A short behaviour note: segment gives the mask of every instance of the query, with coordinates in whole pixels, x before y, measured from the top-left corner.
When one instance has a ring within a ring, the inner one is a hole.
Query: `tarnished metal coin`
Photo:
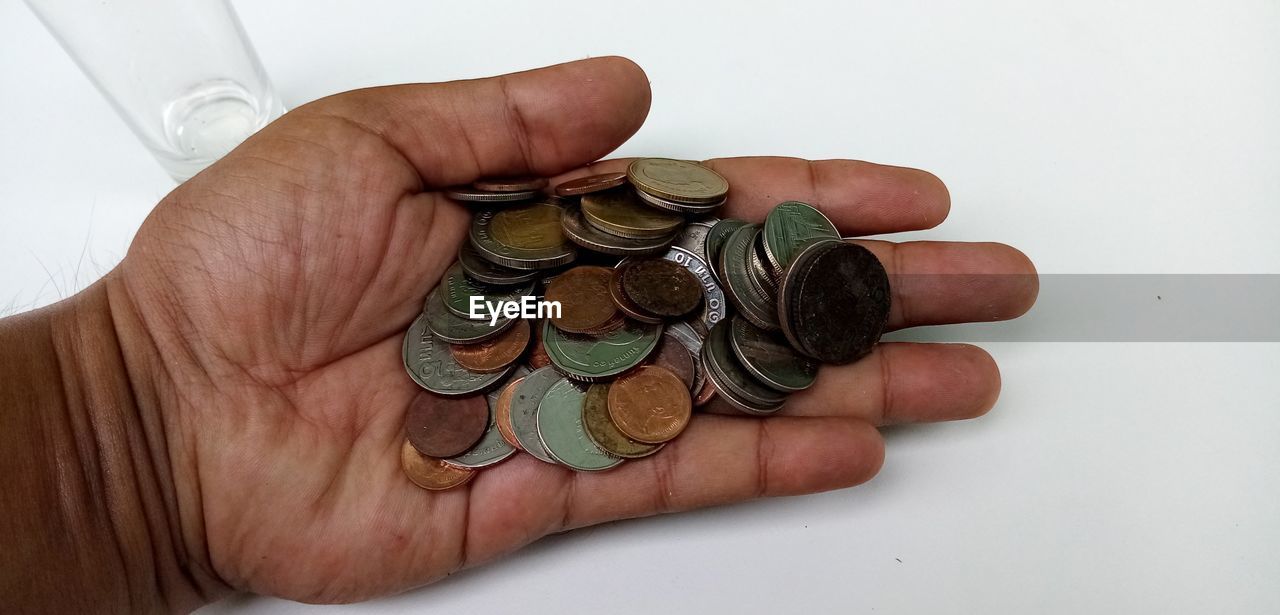
[[[679,264],[690,272],[699,282],[702,288],[703,297],[700,311],[697,316],[697,325],[703,335],[716,323],[724,319],[727,314],[727,304],[725,294],[708,264],[695,254],[679,247],[672,247],[660,258]],[[629,261],[625,259],[619,263],[619,268],[625,266]]]
[[[712,329],[702,348],[703,365],[719,396],[735,407],[747,413],[760,415],[773,413],[781,408],[786,398],[785,394],[773,390],[756,381],[743,367],[738,361],[730,347],[729,333],[730,327],[729,322],[722,322]]]
[[[677,214],[656,209],[643,203],[632,188],[622,187],[612,190],[589,194],[582,197],[580,207],[587,222],[599,230],[627,238],[646,238],[665,237],[676,232],[684,222],[684,218]]]
[[[729,236],[720,252],[718,265],[720,277],[727,295],[739,312],[754,324],[768,330],[779,330],[777,304],[756,290],[749,267],[749,260],[752,256],[751,250],[760,231],[759,226],[752,224],[741,227]]]
[[[843,364],[855,361],[869,353],[882,334],[890,312],[891,296],[888,277],[880,261],[866,248],[839,240],[820,240],[802,249],[794,258],[784,277],[778,301],[783,333],[794,348],[802,353],[825,363]]]
[[[699,215],[713,212],[725,203],[727,199],[723,199],[703,204],[683,203],[666,199],[649,194],[640,190],[636,190],[637,196],[646,204],[657,208],[690,215]]]
[[[797,201],[786,201],[775,206],[766,217],[761,238],[763,253],[776,276],[781,276],[798,251],[816,241],[826,239],[840,239],[840,235],[835,226],[828,218],[811,205]]]
[[[618,309],[627,316],[642,323],[651,324],[659,324],[664,321],[660,316],[650,313],[637,304],[624,292],[622,284],[623,264],[619,263],[615,269],[610,282],[610,297]]]
[[[650,444],[642,443],[629,438],[619,430],[610,417],[608,411],[608,398],[609,384],[602,383],[591,385],[587,390],[584,403],[582,420],[587,434],[592,443],[608,454],[623,458],[638,458],[650,455],[661,449],[666,443]]]
[[[698,279],[684,267],[672,261],[654,258],[632,260],[620,268],[622,289],[627,296],[645,312],[667,318],[682,316],[691,312],[699,306],[703,298],[702,288]]]
[[[410,327],[406,333],[402,347],[403,364],[410,377],[422,388],[441,395],[458,396],[482,392],[494,386],[504,378],[511,368],[507,368],[494,373],[483,374],[468,371],[459,365],[453,358],[447,343],[438,338],[426,326],[426,315],[420,315]]]
[[[455,315],[445,306],[441,290],[438,288],[430,293],[424,303],[425,326],[440,339],[451,344],[469,344],[480,343],[498,336],[514,324],[514,319],[499,317],[496,323],[491,326],[489,321],[471,320]]]
[[[537,427],[537,416],[540,403],[549,388],[563,377],[549,366],[532,371],[516,386],[512,397],[510,414],[512,431],[521,449],[541,461],[553,464],[558,463],[548,455],[539,438]]]
[[[666,369],[675,375],[691,390],[695,385],[697,374],[696,361],[694,356],[677,336],[669,328],[665,332],[656,349],[647,360],[650,364]]]
[[[620,328],[602,335],[592,336],[562,332],[548,322],[543,329],[544,343],[552,364],[565,374],[586,381],[596,381],[618,375],[639,364],[654,350],[661,336],[662,326],[630,321]]]
[[[574,333],[591,333],[600,331],[620,318],[616,307],[609,295],[609,285],[613,275],[613,269],[596,266],[579,266],[568,270],[556,277],[548,284],[544,297],[545,301],[558,301],[561,307],[559,316],[549,318],[559,330]]]
[[[429,490],[445,490],[460,486],[466,483],[474,477],[475,471],[468,469],[452,466],[439,459],[422,455],[406,439],[402,445],[401,452],[401,462],[402,468],[407,478],[418,487]]]
[[[586,222],[579,206],[573,205],[567,207],[562,218],[562,229],[568,239],[579,246],[592,251],[617,256],[640,256],[661,253],[675,240],[677,233],[650,238],[628,238],[602,231]]]
[[[491,178],[479,179],[473,182],[471,186],[477,190],[489,192],[514,193],[537,191],[547,186],[548,182],[545,178],[537,177],[529,177],[527,178]]]
[[[700,253],[694,252],[702,257],[706,263],[713,265],[718,262],[719,253],[726,240],[732,232],[748,224],[744,220],[728,218],[714,223],[708,232],[704,242],[704,250]]]
[[[521,379],[528,374],[528,370],[520,366],[512,373],[499,389],[489,392],[486,396],[486,402],[489,412],[489,421],[485,432],[481,439],[467,451],[462,454],[445,460],[450,465],[474,469],[488,467],[499,463],[513,456],[516,450],[506,439],[497,421],[500,401],[502,394],[510,389],[510,383]]]
[[[495,424],[503,440],[517,450],[523,450],[515,434],[511,416],[511,406],[514,396],[516,386],[525,379],[523,375],[511,380],[499,390],[498,398],[490,404],[495,416]]]
[[[781,335],[757,327],[738,315],[731,319],[730,336],[730,345],[742,366],[761,383],[780,392],[794,392],[810,387],[816,378],[819,367],[818,362],[798,354]]]
[[[692,403],[687,385],[674,374],[662,367],[646,365],[626,373],[611,383],[608,394],[608,407],[610,418],[623,434],[636,441],[653,444],[670,441],[682,432],[691,420]]]
[[[520,270],[502,266],[492,262],[480,256],[470,241],[464,241],[460,247],[458,257],[458,261],[467,277],[481,283],[501,286],[506,285],[515,285],[535,281],[540,275],[540,270]]]
[[[518,318],[516,323],[498,336],[480,343],[464,345],[454,345],[450,347],[454,360],[465,369],[479,373],[490,373],[504,370],[522,356],[529,344],[531,331],[528,321]]]
[[[692,162],[662,158],[642,158],[634,161],[628,167],[628,178],[635,187],[653,196],[682,203],[703,204],[725,199],[729,189],[728,180],[708,167]]]
[[[556,462],[579,471],[601,471],[617,466],[623,459],[609,455],[594,444],[586,433],[583,421],[583,410],[585,395],[584,386],[562,378],[548,389],[540,402],[536,418],[538,435],[545,450]]]
[[[701,348],[704,340],[703,335],[690,324],[686,322],[676,322],[665,326],[664,337],[671,337],[685,347],[693,361],[694,369],[694,380],[690,388],[695,395],[695,406],[697,394],[703,389],[705,381],[705,370],[702,365],[701,354]]]
[[[531,369],[537,369],[551,365],[549,357],[546,352],[542,333],[544,329],[545,320],[539,319],[532,324],[533,336],[530,353],[527,362]]]
[[[513,192],[496,192],[480,190],[465,186],[457,186],[445,190],[444,194],[451,199],[467,203],[475,203],[490,206],[529,200],[539,197],[541,193],[536,190],[532,190]]]
[[[523,270],[552,268],[572,262],[576,255],[574,244],[564,237],[561,226],[563,208],[559,205],[543,201],[539,201],[498,210],[489,209],[480,211],[473,217],[469,235],[470,240],[480,256],[499,265]]]
[[[472,297],[480,297],[481,307],[478,311],[480,315],[476,320],[489,320],[484,302],[498,302],[519,301],[521,297],[532,293],[533,285],[531,281],[515,287],[496,287],[477,282],[469,278],[459,262],[455,262],[444,274],[441,281],[442,297],[447,308],[454,314],[464,318],[471,318],[471,305]]]
[[[412,446],[424,455],[440,458],[451,457],[465,452],[478,442],[485,432],[489,419],[488,408],[484,398],[478,395],[462,397],[444,397],[420,391],[410,404],[405,420],[405,434]]]
[[[757,237],[748,258],[748,268],[753,286],[759,294],[771,302],[776,302],[778,282],[772,269],[764,255],[760,239],[764,234],[760,233]]]
[[[593,175],[563,182],[557,185],[554,190],[557,195],[563,197],[583,195],[606,190],[623,185],[627,181],[625,172],[613,172]]]
[[[709,220],[689,222],[681,229],[672,245],[683,249],[704,259],[705,260],[706,249],[705,244],[711,229],[719,220],[713,218]]]

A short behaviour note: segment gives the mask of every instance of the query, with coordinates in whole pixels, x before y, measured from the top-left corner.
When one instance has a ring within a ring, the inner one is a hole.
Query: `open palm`
[[[766,496],[804,493],[858,484],[874,475],[884,459],[878,424],[968,418],[989,410],[999,392],[999,372],[983,350],[963,345],[884,344],[858,364],[824,368],[814,389],[794,396],[780,416],[764,419],[703,413],[662,453],[601,474],[580,474],[518,455],[456,491],[426,492],[410,484],[399,467],[403,414],[418,389],[403,372],[399,349],[403,334],[465,238],[470,212],[442,197],[437,189],[487,176],[538,175],[560,179],[625,166],[625,160],[591,164],[637,131],[648,111],[649,88],[642,70],[622,58],[601,58],[485,80],[360,90],[327,98],[294,110],[164,199],[144,225],[111,283],[124,292],[149,335],[184,540],[189,549],[206,550],[213,569],[230,587],[309,601],[348,601],[413,587],[513,550],[548,533],[604,521]],[[781,199],[805,200],[825,211],[847,236],[921,228],[939,224],[950,208],[946,188],[922,171],[850,161],[742,158],[709,161],[733,186],[725,215],[757,220]],[[896,285],[890,327],[1014,317],[1029,308],[1036,291],[1031,264],[1018,251],[998,244],[868,243],[892,274],[943,273]]]

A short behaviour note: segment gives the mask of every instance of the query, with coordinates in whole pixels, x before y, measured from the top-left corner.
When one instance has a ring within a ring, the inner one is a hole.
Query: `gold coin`
[[[656,197],[682,203],[701,204],[719,201],[727,195],[729,184],[725,178],[710,168],[692,162],[661,158],[641,158],[631,163],[628,168],[628,178],[636,188]]]
[[[466,483],[475,475],[474,470],[448,465],[441,459],[425,456],[418,452],[406,439],[402,445],[401,456],[402,469],[411,482],[424,489],[431,490],[444,490],[453,488]]]
[[[581,211],[590,224],[602,231],[628,238],[647,238],[664,236],[673,232],[684,223],[684,218],[680,215],[654,208],[644,204],[632,189],[626,187],[584,195],[581,200]]]
[[[531,204],[503,209],[495,214],[490,224],[490,233],[493,239],[506,246],[522,250],[533,250],[552,249],[566,243],[561,230],[561,208],[549,203],[537,202]]]

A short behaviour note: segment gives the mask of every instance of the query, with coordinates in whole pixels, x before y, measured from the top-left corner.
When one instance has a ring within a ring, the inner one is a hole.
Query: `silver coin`
[[[719,253],[727,238],[736,230],[748,223],[742,220],[729,218],[729,219],[720,220],[713,224],[704,241],[704,261],[713,266],[713,271],[716,275],[716,280],[723,283],[715,266],[718,262]]]
[[[755,287],[750,268],[749,260],[752,256],[752,248],[760,231],[759,225],[751,224],[737,229],[726,240],[719,254],[718,271],[723,282],[725,293],[740,313],[755,325],[771,331],[780,330],[776,302],[764,297]]]
[[[688,214],[701,214],[714,211],[725,203],[727,199],[721,199],[712,203],[702,204],[692,204],[673,201],[649,194],[638,188],[635,192],[639,198],[647,204],[655,207],[671,211]]]
[[[520,270],[502,266],[491,262],[481,257],[472,244],[468,241],[463,241],[459,250],[458,261],[468,277],[480,283],[496,285],[512,285],[526,283],[537,279],[541,272],[537,270]]]
[[[725,322],[712,329],[708,338],[702,348],[702,357],[710,379],[721,397],[737,408],[751,414],[770,414],[781,408],[786,399],[786,395],[767,387],[755,380],[740,364],[730,348],[729,333],[730,324]]]
[[[558,463],[548,455],[538,436],[537,425],[537,417],[539,404],[549,388],[563,377],[552,368],[549,366],[531,371],[516,387],[511,400],[511,425],[516,438],[524,450],[537,459],[550,464]]]
[[[469,450],[460,455],[445,460],[452,465],[473,469],[477,469],[494,465],[512,457],[516,451],[502,436],[496,425],[496,405],[502,389],[507,383],[530,373],[522,364],[512,370],[502,382],[487,394],[486,399],[489,410],[489,422],[481,439]]]
[[[676,322],[667,325],[664,331],[664,335],[670,335],[685,347],[694,361],[694,383],[690,390],[695,394],[702,389],[706,379],[705,368],[702,364],[701,349],[704,340],[703,335],[687,322]]]
[[[449,311],[463,318],[475,320],[490,320],[484,302],[500,302],[519,301],[521,297],[529,295],[533,292],[534,283],[530,281],[521,285],[501,287],[476,282],[466,275],[460,262],[455,262],[444,274],[439,288],[444,302]],[[482,303],[476,318],[471,317],[471,297],[478,297]]]
[[[459,316],[449,311],[444,302],[441,290],[437,288],[430,293],[424,303],[423,313],[430,331],[445,342],[456,344],[470,344],[482,342],[497,336],[513,325],[516,320],[500,316],[492,327],[489,320],[470,320]]]
[[[705,246],[707,237],[713,225],[713,222],[699,221],[686,224],[676,237],[673,246],[682,248],[700,257],[706,262],[705,253]]]
[[[434,335],[427,327],[425,315],[420,315],[406,332],[402,346],[402,355],[405,369],[413,380],[424,389],[444,396],[461,396],[486,391],[504,379],[515,367],[510,366],[498,372],[486,374],[470,372],[456,363],[446,343]]]
[[[587,222],[578,206],[574,205],[566,208],[561,220],[564,233],[568,239],[579,246],[595,252],[618,256],[637,256],[650,255],[662,252],[677,238],[678,233],[673,233],[666,236],[645,239],[637,238],[628,238],[601,231]]]
[[[725,318],[727,314],[727,304],[724,292],[717,281],[709,265],[694,253],[681,247],[674,246],[661,256],[662,259],[674,262],[684,267],[698,279],[703,288],[703,300],[700,310],[697,314],[697,318],[705,329],[709,331],[711,327]],[[625,264],[628,259],[623,259],[618,266]]]
[[[599,471],[612,468],[622,463],[622,459],[606,453],[595,444],[587,433],[582,418],[583,405],[585,400],[585,386],[577,384],[566,378],[562,378],[547,390],[539,405],[536,420],[539,437],[545,451],[554,459],[563,465],[579,471]]]
[[[513,192],[494,192],[478,190],[467,186],[457,186],[445,190],[444,194],[451,199],[468,203],[483,203],[487,204],[516,202],[534,199],[541,195],[540,191],[532,190]]]
[[[479,256],[500,265],[521,270],[554,268],[572,262],[576,256],[575,244],[563,237],[559,216],[563,216],[563,205],[549,198],[544,198],[538,201],[504,209],[488,209],[477,212],[473,217],[468,237]],[[527,244],[535,247],[523,247],[502,242],[494,233],[495,220],[502,220],[498,225],[498,234],[526,234],[521,239],[534,239]]]
[[[757,381],[779,392],[796,392],[812,386],[818,373],[819,363],[796,352],[780,334],[759,328],[740,316],[730,318],[730,346],[739,362]]]
[[[749,270],[756,289],[760,294],[772,302],[776,302],[778,282],[772,271],[772,267],[764,257],[761,245],[762,232],[757,238],[748,257]]]

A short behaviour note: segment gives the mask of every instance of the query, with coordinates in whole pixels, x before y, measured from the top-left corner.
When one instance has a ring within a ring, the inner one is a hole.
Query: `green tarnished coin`
[[[796,352],[781,335],[757,327],[738,315],[732,318],[729,338],[733,352],[747,371],[759,381],[769,387],[782,392],[792,392],[802,390],[812,385],[818,372],[819,363]]]
[[[583,422],[586,432],[592,443],[611,455],[624,458],[639,458],[655,453],[663,447],[665,443],[651,444],[641,443],[631,439],[618,430],[609,415],[607,401],[609,385],[604,383],[590,385],[587,391],[583,407]]]
[[[593,443],[586,433],[582,418],[585,395],[584,386],[563,378],[549,388],[539,404],[536,417],[538,436],[547,453],[557,462],[579,471],[597,471],[609,469],[621,463],[622,459],[607,454]]]
[[[514,319],[499,317],[492,327],[489,320],[470,320],[452,313],[445,305],[441,290],[438,288],[430,293],[424,303],[423,311],[427,326],[431,332],[445,341],[454,344],[472,344],[482,342],[499,335],[514,324]]]
[[[748,225],[746,221],[729,218],[715,222],[707,233],[704,243],[702,256],[705,262],[714,266],[717,262],[720,251],[729,235],[743,226]]]
[[[442,395],[451,396],[467,395],[487,390],[501,381],[513,370],[512,366],[497,372],[485,374],[470,372],[456,363],[446,343],[434,335],[427,327],[425,315],[419,315],[406,333],[402,346],[402,356],[405,369],[414,381],[426,390]]]
[[[540,270],[520,270],[498,265],[480,256],[473,245],[468,241],[464,241],[459,249],[458,260],[467,276],[472,279],[482,283],[497,285],[514,285],[534,281],[540,277]]]
[[[840,235],[832,222],[818,210],[810,205],[799,201],[786,201],[774,207],[765,219],[762,236],[764,252],[775,273],[780,276],[800,249],[816,241],[826,239],[839,239]]]
[[[718,270],[724,290],[731,301],[741,314],[754,324],[768,330],[779,330],[776,300],[772,301],[758,290],[749,268],[754,244],[761,231],[758,225],[750,224],[739,228],[729,236],[720,252],[718,262]]]
[[[587,381],[594,381],[617,375],[639,364],[658,344],[663,329],[660,324],[651,325],[629,320],[624,326],[601,335],[591,335],[566,333],[553,326],[549,320],[543,325],[543,344],[552,363],[561,371],[573,377]]]
[[[501,288],[473,281],[465,273],[461,263],[457,262],[444,274],[441,284],[444,302],[449,311],[463,318],[470,318],[472,296],[479,297],[482,302],[519,301],[522,296],[530,295],[533,290],[532,280],[520,286]],[[481,319],[488,319],[487,310],[482,303],[477,311]]]
[[[781,408],[786,399],[786,395],[768,388],[754,379],[738,361],[730,346],[730,323],[726,321],[714,326],[702,347],[702,359],[708,375],[721,397],[737,408],[751,414],[769,414]]]
[[[546,366],[532,371],[516,385],[511,402],[511,424],[513,433],[522,449],[538,460],[551,464],[557,463],[546,452],[539,438],[537,428],[537,417],[539,405],[547,390],[562,378],[552,367]]]

